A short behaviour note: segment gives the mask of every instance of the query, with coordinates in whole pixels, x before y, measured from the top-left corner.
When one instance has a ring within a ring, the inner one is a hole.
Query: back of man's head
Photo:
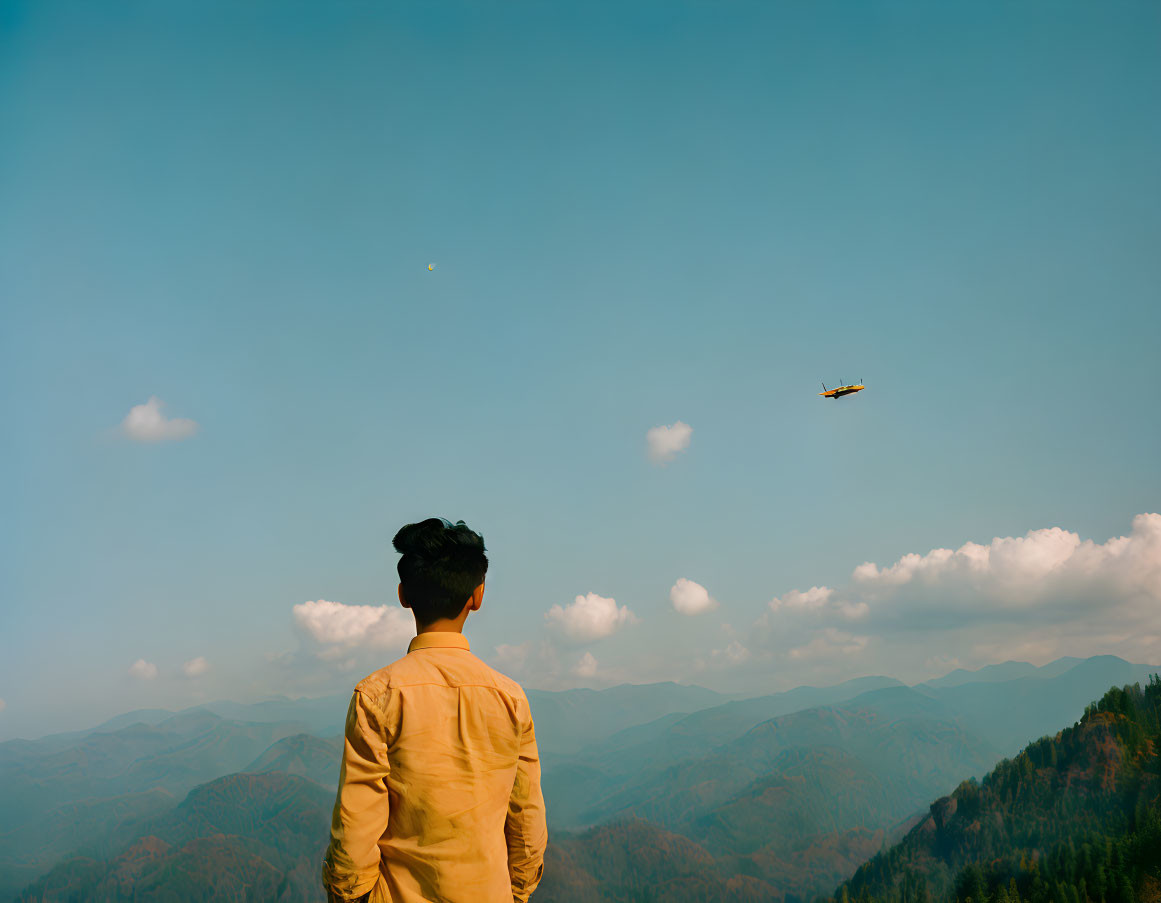
[[[443,618],[454,619],[460,614],[472,593],[483,582],[488,566],[483,537],[466,526],[462,519],[454,524],[443,518],[435,517],[401,527],[393,539],[393,546],[402,556],[397,565],[402,591],[408,605],[421,623],[429,624]]]

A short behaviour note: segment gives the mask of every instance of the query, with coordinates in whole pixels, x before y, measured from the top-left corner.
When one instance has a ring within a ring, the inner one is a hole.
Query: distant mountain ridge
[[[340,761],[344,744],[343,736],[320,738],[307,734],[295,734],[277,741],[241,771],[253,773],[263,773],[278,772],[305,777],[332,791],[337,791]]]
[[[841,700],[825,698],[828,692],[863,684],[861,690],[905,683],[890,677],[870,676],[849,680],[830,687],[803,686],[773,694],[751,693],[723,694],[700,686],[663,682],[644,684],[623,684],[599,690],[585,689],[554,691],[526,688],[530,702],[539,701],[553,710],[543,714],[551,718],[558,712],[574,714],[585,711],[583,700],[601,699],[609,702],[629,695],[646,706],[628,717],[630,724],[611,728],[609,734],[679,712],[689,713],[724,704],[750,703],[760,708],[763,700],[780,697],[807,699],[812,692],[821,695],[800,707]],[[178,715],[205,711],[227,720],[250,722],[299,721],[308,733],[326,737],[341,732],[350,693],[346,692],[318,697],[272,697],[253,703],[218,700],[177,710],[155,708],[132,710],[85,729],[45,735],[35,740],[15,739],[0,742],[0,762],[8,748],[35,746],[38,750],[63,748],[92,733],[115,731],[139,722],[150,727]],[[1114,660],[1136,670],[1138,680],[1145,680],[1149,673],[1161,673],[1161,665],[1132,664],[1113,656],[1095,656],[1087,659],[1064,657],[1041,666],[1011,661],[974,670],[956,669],[942,676],[910,685],[939,688],[1028,677],[1051,678],[1093,658]],[[677,697],[659,701],[642,699],[654,690]],[[752,722],[756,723],[786,711],[775,711]],[[857,693],[850,693],[840,698],[849,698]]]
[[[736,697],[723,694],[694,685],[681,685],[671,681],[641,685],[623,684],[602,690],[578,689],[556,692],[528,689],[526,693],[537,728],[538,746],[548,754],[567,752],[599,743],[622,729],[674,713],[696,712],[725,703]]]
[[[1009,680],[1027,677],[1051,678],[1059,675],[1086,660],[1072,657],[1063,657],[1038,667],[1026,662],[1008,661],[1003,663],[990,665],[974,670],[957,669],[941,677],[923,682],[930,686],[937,687],[957,686],[967,683],[992,682]]]
[[[545,721],[550,736],[568,738],[577,721],[599,708],[607,724],[595,738],[600,739],[626,726],[655,718],[670,712],[690,712],[739,698],[742,694],[724,694],[698,686],[665,681],[645,684],[622,684],[599,690],[581,688],[562,691],[550,691],[528,688],[526,692],[537,717]],[[350,691],[321,697],[277,697],[253,703],[219,700],[176,710],[154,708],[134,710],[108,719],[91,728],[47,735],[35,740],[16,739],[0,742],[0,762],[6,748],[35,748],[39,750],[64,748],[93,733],[110,733],[138,724],[154,726],[178,716],[191,717],[205,712],[227,720],[254,723],[297,721],[307,733],[326,736],[342,733],[350,695]],[[577,740],[589,739],[578,731]]]

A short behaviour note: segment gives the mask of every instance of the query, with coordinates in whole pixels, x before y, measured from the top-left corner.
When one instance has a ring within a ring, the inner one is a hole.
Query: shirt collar
[[[469,641],[461,633],[448,631],[430,631],[416,635],[411,641],[408,648],[409,653],[418,649],[438,647],[445,648],[455,648],[470,651]]]

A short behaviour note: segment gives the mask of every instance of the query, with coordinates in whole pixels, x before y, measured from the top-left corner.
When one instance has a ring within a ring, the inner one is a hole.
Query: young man
[[[488,563],[482,537],[463,524],[433,518],[401,528],[392,543],[402,557],[398,564],[400,603],[414,614],[417,633],[404,657],[362,679],[356,686],[348,709],[338,791],[322,876],[329,900],[374,903],[507,903],[527,901],[541,879],[547,834],[537,747],[529,705],[521,686],[474,657],[462,632],[467,615],[481,606]]]

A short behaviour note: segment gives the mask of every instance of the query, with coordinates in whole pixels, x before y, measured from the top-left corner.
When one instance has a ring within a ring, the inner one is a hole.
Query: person
[[[417,632],[405,656],[365,677],[355,687],[348,707],[338,788],[321,876],[330,901],[365,901],[369,903],[506,903],[527,901],[542,877],[547,830],[534,725],[527,697],[519,684],[476,658],[462,632],[467,616],[481,608],[488,562],[482,537],[460,522],[431,518],[400,528],[392,543],[399,554],[399,602],[413,613]]]

